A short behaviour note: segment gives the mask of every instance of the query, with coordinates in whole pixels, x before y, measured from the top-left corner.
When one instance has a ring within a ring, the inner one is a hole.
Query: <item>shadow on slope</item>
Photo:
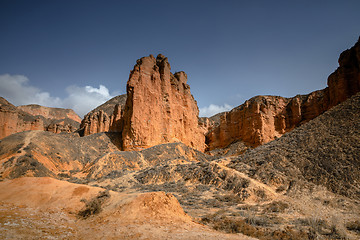
[[[297,188],[302,181],[308,181],[318,185],[324,186],[332,192],[356,199],[360,199],[360,101],[360,93],[350,99],[326,112],[318,117],[276,140],[270,143],[249,151],[243,155],[233,159],[228,166],[244,173],[264,183],[278,188],[278,191],[284,190],[291,191]]]

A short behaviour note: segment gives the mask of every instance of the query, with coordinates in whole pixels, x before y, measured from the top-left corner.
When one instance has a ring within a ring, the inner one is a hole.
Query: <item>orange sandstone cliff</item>
[[[124,95],[120,95],[113,98],[96,108],[87,114],[85,116],[81,123],[80,128],[80,132],[82,136],[86,136],[92,134],[102,132],[109,132],[107,131],[116,132],[120,132],[122,127],[121,125],[122,111],[124,107],[126,100],[127,95],[125,93]]]
[[[0,96],[0,139],[15,133],[30,130],[39,130],[48,131],[56,133],[65,132],[73,132],[78,129],[80,121],[80,117],[72,110],[68,109],[54,108],[50,108],[37,105],[31,105],[21,106],[17,107],[10,103],[6,100]]]
[[[216,124],[212,123],[208,125],[209,119],[203,119],[200,123],[202,126],[209,129],[206,135],[206,141],[208,150],[225,147],[234,142],[239,140],[253,147],[269,142],[300,125],[318,116],[332,107],[344,101],[351,96],[360,91],[360,39],[352,48],[345,51],[340,55],[339,62],[339,66],[336,71],[329,76],[328,81],[328,87],[322,90],[315,91],[307,95],[299,95],[292,98],[286,98],[275,96],[259,96],[252,98],[241,105],[228,112],[222,113]]]
[[[38,105],[30,104],[32,105],[26,105],[18,106],[17,108],[31,115],[36,116],[42,116],[45,118],[58,120],[67,118],[72,120],[76,122],[81,122],[81,118],[71,109],[56,108],[46,107]]]
[[[196,102],[191,94],[189,85],[187,83],[187,75],[183,72],[178,72],[174,74],[170,73],[171,68],[167,58],[160,54],[155,59],[152,55],[139,59],[131,72],[127,85],[127,98],[123,115],[122,135],[123,147],[125,150],[146,148],[163,143],[176,142],[180,141],[189,146],[201,151],[205,150],[205,137],[198,124],[198,115],[199,111]]]

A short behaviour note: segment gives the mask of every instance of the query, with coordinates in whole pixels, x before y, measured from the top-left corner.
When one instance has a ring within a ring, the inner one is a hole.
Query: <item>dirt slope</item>
[[[261,239],[359,239],[360,205],[359,191],[360,95],[358,94],[320,116],[272,142],[252,150],[247,150],[243,155],[234,157],[221,157],[207,156],[180,143],[164,144],[137,152],[121,152],[118,148],[117,135],[101,133],[81,138],[75,136],[54,134],[38,131],[32,131],[11,135],[0,142],[0,163],[3,178],[15,178],[21,176],[52,176],[110,190],[111,198],[104,200],[103,211],[95,217],[90,217],[82,221],[56,214],[43,224],[39,219],[48,216],[52,209],[45,208],[39,212],[32,212],[31,207],[12,198],[2,207],[4,223],[0,227],[18,234],[24,234],[15,226],[26,220],[29,226],[33,222],[39,226],[58,226],[57,231],[44,227],[44,231],[57,235],[56,231],[80,238],[90,238],[94,236],[98,238],[120,236],[124,238],[142,239],[184,238],[205,238],[216,239],[222,233],[208,232],[207,227],[193,227],[187,220],[189,215],[193,221],[208,225],[219,231],[231,233],[241,233]],[[25,193],[24,189],[5,180],[0,185],[4,187],[0,196],[6,196],[6,185]],[[46,206],[46,201],[54,202],[53,208],[60,204],[43,194],[37,194],[45,199],[35,203]],[[183,222],[180,229],[171,216],[175,211]],[[107,194],[86,199],[89,207],[92,199],[103,199]],[[35,214],[31,221],[16,215],[25,216]],[[187,215],[180,211],[180,207],[175,202],[175,197]],[[12,212],[10,205],[13,200],[15,206]],[[32,227],[28,227],[30,233],[35,234]],[[21,199],[33,199],[30,195]],[[66,200],[73,206],[81,206]],[[57,192],[52,192],[52,196],[57,196]],[[13,217],[17,222],[10,221]],[[228,238],[240,236],[234,235]]]
[[[207,161],[208,156],[181,143],[174,143],[158,145],[138,152],[127,152],[119,151],[120,141],[117,133],[99,133],[80,138],[75,134],[54,134],[49,132],[37,131],[28,131],[9,136],[0,142],[0,173],[2,178],[15,178],[23,176],[30,176],[43,177],[47,176],[56,177],[69,177],[97,179],[106,176],[119,176],[125,171],[135,171],[160,164],[179,163],[196,161]]]
[[[220,233],[193,222],[189,216],[184,212],[176,199],[173,195],[161,192],[140,194],[131,194],[111,192],[102,192],[104,189],[75,184],[48,178],[22,178],[0,182],[0,238],[5,239],[21,238],[25,239],[48,238],[87,239],[207,239],[253,239],[239,234],[233,235]],[[89,202],[98,203],[97,207],[101,210],[87,217],[79,216],[86,208],[93,207]]]
[[[270,143],[247,152],[243,155],[233,159],[229,167],[233,168],[261,181],[266,184],[289,190],[304,181],[308,181],[317,185],[321,185],[333,192],[360,200],[360,94],[357,94],[343,103],[335,107],[313,120],[278,139]]]

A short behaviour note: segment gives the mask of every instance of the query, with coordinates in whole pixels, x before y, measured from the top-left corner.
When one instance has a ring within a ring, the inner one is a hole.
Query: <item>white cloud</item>
[[[38,88],[29,85],[29,79],[22,75],[12,75],[6,74],[4,75],[0,75],[0,95],[15,105],[35,104],[44,105],[55,107],[59,107],[61,104],[60,98],[55,98],[50,96],[49,92],[43,92]]]
[[[81,117],[90,111],[108,100],[114,96],[110,95],[109,90],[105,86],[101,85],[97,89],[91,86],[79,87],[74,85],[66,88],[66,90],[68,97],[63,100],[63,105],[67,107],[72,109],[80,115]]]
[[[81,87],[74,85],[66,88],[67,97],[63,99],[56,97],[52,97],[49,93],[30,85],[27,77],[20,75],[12,75],[6,74],[4,75],[0,75],[0,95],[15,105],[38,104],[43,106],[54,107],[69,108],[73,110],[82,117],[85,114],[108,100],[113,97],[105,86],[101,85],[97,88],[90,86]]]
[[[210,106],[204,107],[199,109],[200,113],[199,114],[200,117],[209,117],[213,116],[218,113],[231,110],[233,107],[228,104],[225,104],[222,106],[217,105],[213,104],[208,105]]]

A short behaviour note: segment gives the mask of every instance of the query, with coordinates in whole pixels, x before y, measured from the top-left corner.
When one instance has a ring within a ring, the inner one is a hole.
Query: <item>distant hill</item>
[[[76,131],[79,127],[81,119],[74,111],[70,109],[54,108],[45,107],[37,105],[26,105],[17,107],[10,103],[4,98],[0,97],[0,139],[15,133],[30,130],[39,130],[48,131],[56,133],[67,132],[72,132]]]

